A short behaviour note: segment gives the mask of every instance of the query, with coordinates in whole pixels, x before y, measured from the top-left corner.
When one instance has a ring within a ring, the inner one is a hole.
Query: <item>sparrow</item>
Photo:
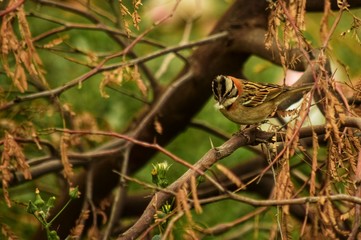
[[[257,124],[262,122],[273,115],[276,111],[279,105],[296,93],[309,91],[314,85],[310,85],[298,87],[292,87],[266,83],[256,83],[230,76],[218,75],[212,82],[212,89],[216,102],[217,100],[216,106],[222,113],[225,117],[234,122],[241,125],[248,125]]]

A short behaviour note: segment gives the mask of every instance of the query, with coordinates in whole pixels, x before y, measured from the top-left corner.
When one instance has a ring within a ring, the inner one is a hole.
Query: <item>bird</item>
[[[212,82],[212,89],[215,100],[217,101],[216,106],[225,117],[234,122],[241,125],[252,125],[261,123],[272,116],[276,112],[279,105],[283,102],[291,97],[295,94],[309,91],[313,86],[313,84],[304,86],[296,87],[284,86],[267,83],[257,83],[237,78],[231,76],[219,75]]]

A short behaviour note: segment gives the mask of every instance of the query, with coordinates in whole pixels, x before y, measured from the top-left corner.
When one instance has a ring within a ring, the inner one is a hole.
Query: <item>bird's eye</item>
[[[233,83],[232,87],[223,95],[227,98],[230,98],[237,97],[238,93],[238,91],[236,87],[235,87]]]
[[[232,92],[233,91],[229,91],[225,93],[225,97],[230,98],[228,97],[233,97],[231,96]]]

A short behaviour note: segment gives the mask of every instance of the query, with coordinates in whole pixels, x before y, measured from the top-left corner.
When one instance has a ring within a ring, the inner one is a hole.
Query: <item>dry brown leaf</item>
[[[126,15],[131,16],[131,14],[127,7],[120,1],[120,11],[122,16],[123,26],[124,24],[124,29],[126,32],[128,36],[129,37],[131,33],[131,30],[130,30],[128,21],[126,19]]]
[[[139,8],[142,4],[142,0],[133,0],[133,3],[134,9],[139,9]]]
[[[60,145],[61,161],[64,169],[63,170],[63,174],[65,178],[68,182],[70,186],[72,185],[71,180],[72,176],[74,175],[72,167],[72,165],[69,161],[68,156],[68,150],[70,142],[70,135],[66,133],[63,133],[60,140]]]
[[[8,167],[4,164],[3,163],[0,169],[2,176],[2,186],[4,198],[6,203],[8,207],[11,207],[11,201],[8,189],[9,185],[8,183],[11,181],[12,177],[11,172],[6,169]]]
[[[99,130],[99,127],[96,119],[94,115],[93,115],[88,112],[82,112],[84,113],[77,114],[74,119],[73,122],[73,126],[75,130],[81,130],[92,131],[94,132]],[[91,135],[79,136],[83,140],[88,140],[94,142],[101,142],[104,138],[104,136],[98,135],[93,135],[89,134]]]
[[[341,180],[338,175],[338,171],[337,165],[338,157],[337,149],[335,144],[334,143],[333,145],[331,140],[329,140],[331,143],[328,150],[328,166],[329,164],[328,168],[329,174],[334,180],[339,181]]]
[[[189,223],[193,223],[192,215],[190,211],[190,207],[188,202],[187,193],[187,184],[184,184],[182,188],[179,189],[176,195],[177,209],[178,212],[184,212],[186,216]]]
[[[81,212],[79,217],[76,222],[75,227],[73,227],[70,231],[70,235],[72,238],[76,238],[80,237],[84,230],[84,223],[89,217],[90,210],[86,210]]]
[[[279,200],[290,199],[292,198],[293,186],[292,181],[291,183],[290,173],[289,158],[284,158],[282,159],[280,169],[281,167],[281,169],[277,177],[276,183],[275,186],[275,199]],[[290,231],[289,227],[291,226],[287,224],[289,220],[290,210],[290,206],[288,205],[282,205],[281,208],[282,210],[280,218],[282,219],[281,229],[279,229],[283,232],[284,236],[288,235]]]
[[[322,42],[324,42],[326,39],[329,33],[328,25],[329,23],[329,18],[331,11],[331,5],[330,0],[326,0],[325,2],[324,0],[324,9],[321,20],[320,25],[320,34]]]
[[[289,65],[290,66],[294,64],[294,56],[288,56],[288,50],[292,48],[296,43],[300,46],[304,46],[304,48],[308,48],[308,44],[301,32],[305,29],[305,13],[306,0],[297,1],[291,0],[293,1],[269,1],[268,10],[269,8],[268,27],[268,31],[266,35],[265,44],[266,49],[274,49],[273,46],[274,44],[278,50],[278,54],[285,72]]]
[[[31,179],[30,167],[26,161],[26,159],[22,149],[20,145],[19,146],[13,137],[13,136],[6,132],[5,137],[4,146],[4,150],[3,154],[7,153],[10,160],[15,160],[14,165],[15,163],[15,168],[23,173],[25,179]]]
[[[358,157],[359,157],[357,152],[356,149],[361,149],[360,139],[357,137],[352,135],[355,133],[355,132],[351,130],[348,131],[352,133],[349,133],[352,137],[351,141],[348,137],[347,140],[345,143],[347,151],[346,152],[348,156],[349,161],[352,171],[354,172],[358,171],[356,169]]]
[[[22,48],[26,51],[27,55],[26,59],[28,60],[26,69],[33,77],[37,75],[37,79],[41,81],[45,87],[47,84],[43,74],[45,73],[44,69],[41,67],[43,66],[42,61],[36,50],[34,45],[33,44],[30,28],[26,18],[26,14],[23,6],[22,7],[18,8],[17,15],[17,16],[19,20],[19,26],[22,33],[22,36],[26,43],[26,46]]]
[[[143,81],[142,82],[141,76],[139,72],[138,66],[136,65],[135,64],[133,71],[131,72],[131,76],[132,80],[134,80],[136,82],[137,86],[141,92],[143,96],[147,96],[147,88]]]
[[[2,185],[5,201],[10,208],[11,204],[10,197],[8,191],[8,182],[11,181],[13,176],[10,169],[14,169],[21,172],[24,176],[25,179],[32,179],[31,175],[30,168],[27,162],[24,154],[22,149],[20,145],[18,145],[13,136],[7,132],[5,132],[4,141],[4,146],[1,158],[1,162],[0,169],[2,177]]]
[[[191,189],[193,200],[194,207],[195,211],[197,214],[201,214],[202,213],[202,209],[198,198],[197,190],[197,186],[196,179],[194,175],[192,175],[191,180]]]
[[[216,168],[220,171],[230,180],[239,188],[240,188],[244,185],[238,177],[230,170],[226,167],[220,164],[216,164]]]
[[[67,35],[63,36],[61,36],[57,38],[53,39],[49,42],[43,45],[43,48],[52,48],[59,45],[63,43],[65,39],[67,39],[70,37]]]
[[[139,30],[139,23],[141,22],[141,18],[138,12],[136,11],[134,11],[131,16],[132,16],[133,24],[136,29]]]
[[[287,146],[287,150],[284,155],[284,158],[289,160],[294,154],[295,152],[296,147],[297,149],[299,136],[298,134],[294,136],[294,138],[293,136],[295,131],[294,127],[293,127],[289,125],[287,127],[286,134],[286,138],[285,142],[287,143],[286,148]],[[292,143],[291,141],[290,143],[291,140],[292,138]]]
[[[25,92],[28,88],[26,73],[29,73],[33,81],[36,81],[40,83],[44,86],[48,86],[47,85],[44,75],[45,72],[42,66],[42,61],[37,53],[32,41],[31,33],[23,6],[19,6],[17,11],[6,15],[3,17],[0,32],[2,38],[0,39],[2,64],[5,72],[8,77],[11,78],[14,84],[20,92]],[[18,22],[18,31],[14,31],[14,22]],[[19,32],[19,36],[14,32]],[[13,58],[15,60],[8,60]],[[12,4],[12,1],[8,4]]]
[[[157,118],[154,120],[154,127],[157,133],[161,135],[163,134],[163,130],[162,125]]]
[[[94,240],[96,240],[101,239],[101,235],[100,231],[98,227],[94,225],[92,225],[89,229],[87,233],[87,239]]]
[[[28,88],[27,79],[26,81],[26,76],[24,68],[20,65],[16,65],[15,70],[13,77],[13,81],[14,85],[18,88],[20,92],[24,93]]]
[[[100,92],[103,98],[108,98],[109,96],[105,91],[105,87],[112,84],[120,86],[124,80],[124,79],[128,79],[135,82],[138,88],[142,94],[143,96],[147,96],[147,93],[148,89],[142,79],[137,65],[136,65],[132,68],[128,66],[118,68],[112,71],[103,72],[103,78],[100,85]]]
[[[103,72],[103,78],[100,84],[99,91],[100,89],[100,93],[103,98],[109,98],[109,95],[106,93],[105,88],[108,86],[113,84],[119,86],[122,84],[124,78],[123,77],[124,74],[128,71],[127,67],[121,67],[111,71],[107,71]]]
[[[130,15],[131,15],[131,14],[127,7],[120,1],[120,9],[121,13],[123,16]]]
[[[275,185],[275,190],[274,195],[275,193],[275,199],[278,200],[291,199],[293,194],[292,193],[294,188],[292,182],[291,183],[290,173],[289,158],[285,157],[281,160],[280,165],[280,171],[276,179],[277,179]],[[282,213],[283,217],[285,217],[289,215],[289,205],[283,205],[282,208]],[[286,222],[288,221],[284,219],[285,223]]]
[[[17,240],[19,239],[15,234],[10,228],[10,227],[5,224],[1,224],[1,232],[4,237],[8,240]]]
[[[318,143],[318,137],[316,133],[314,131],[312,134],[312,152],[312,163],[310,181],[310,196],[314,196],[316,192],[316,173],[317,169],[319,144]]]

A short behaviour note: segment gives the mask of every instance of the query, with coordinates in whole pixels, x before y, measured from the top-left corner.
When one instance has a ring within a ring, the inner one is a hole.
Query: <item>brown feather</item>
[[[259,84],[252,82],[244,80],[239,80],[243,82],[244,90],[240,96],[239,98],[242,105],[246,107],[254,107],[259,105],[266,101],[269,101],[277,97],[284,92],[290,90],[288,89],[290,88],[272,84]]]

